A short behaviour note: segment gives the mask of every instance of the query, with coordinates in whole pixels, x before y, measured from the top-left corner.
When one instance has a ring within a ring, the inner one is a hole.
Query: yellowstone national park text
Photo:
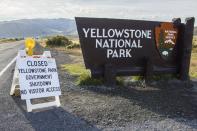
[[[125,58],[132,57],[132,49],[139,48],[143,48],[143,44],[145,44],[146,43],[141,43],[141,40],[144,39],[151,39],[151,30],[125,29],[108,29],[90,28],[83,28],[84,36],[86,38],[90,38],[95,39],[95,48],[102,48],[106,49],[106,57],[109,58]]]

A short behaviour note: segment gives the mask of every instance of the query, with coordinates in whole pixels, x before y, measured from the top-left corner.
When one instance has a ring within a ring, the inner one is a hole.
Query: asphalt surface
[[[26,105],[25,101],[20,99],[20,97],[12,96],[9,95],[10,90],[13,76],[14,66],[15,68],[15,64],[16,63],[12,64],[0,78],[0,131],[77,131],[87,131],[91,130],[92,131],[99,130],[99,129],[86,122],[86,121],[69,112],[61,107],[57,108],[56,107],[47,109],[40,110],[29,113],[26,110]],[[17,51],[20,49],[24,48],[23,43],[25,42],[21,41],[20,42],[8,43],[4,44],[0,44],[0,71],[17,55]]]
[[[0,72],[5,66],[6,68],[6,66],[17,54],[18,50],[23,49],[24,47],[24,41],[16,41],[18,42],[4,43],[0,44]]]

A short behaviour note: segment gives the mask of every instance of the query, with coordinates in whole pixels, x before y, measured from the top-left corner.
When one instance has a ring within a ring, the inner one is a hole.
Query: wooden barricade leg
[[[60,101],[59,96],[55,96],[55,101],[58,108],[61,104],[60,103]]]
[[[16,64],[14,72],[13,79],[10,92],[10,95],[14,95],[15,89],[18,84],[19,86],[19,79],[18,81],[19,75],[18,77],[19,73],[18,75],[18,69]]]
[[[19,85],[19,74],[17,66],[17,60],[16,58],[16,63],[14,72],[13,79],[10,92],[10,95],[14,95],[16,86]],[[17,59],[19,57],[26,57],[26,53],[25,50],[20,50],[17,55]]]
[[[45,108],[54,106],[58,107],[62,104],[60,104],[59,96],[55,96],[55,101],[43,103],[36,104],[32,104],[30,99],[26,99],[27,110],[28,112],[32,112],[32,110],[37,109]]]
[[[26,103],[27,109],[28,112],[32,112],[32,109],[31,106],[32,108],[31,104],[32,106],[31,101],[30,99],[26,99]]]

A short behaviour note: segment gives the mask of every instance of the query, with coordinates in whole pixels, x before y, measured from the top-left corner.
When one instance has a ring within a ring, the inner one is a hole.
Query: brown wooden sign
[[[180,19],[174,19],[173,22],[144,21],[136,20],[111,19],[97,18],[87,18],[77,17],[76,22],[84,60],[86,68],[90,69],[93,77],[104,77],[110,83],[109,81],[113,82],[112,78],[113,79],[118,75],[142,75],[149,76],[153,74],[167,73],[180,74],[180,77],[184,80],[188,79],[188,74],[191,51],[192,40],[193,34],[194,18],[189,18],[186,20],[186,24],[182,23]],[[182,63],[187,59],[186,64]]]

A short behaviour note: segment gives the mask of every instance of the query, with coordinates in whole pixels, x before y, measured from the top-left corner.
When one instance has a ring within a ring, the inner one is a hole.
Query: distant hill
[[[0,22],[0,38],[16,38],[23,37],[21,38],[28,37],[38,37],[42,36],[59,35],[77,35],[76,25],[74,20],[61,18],[62,19],[24,19],[20,20],[8,21]]]
[[[197,27],[195,27],[194,30],[194,35],[197,35]]]
[[[34,37],[38,37],[54,35],[63,35],[78,36],[76,27],[75,20],[68,19],[62,18],[58,18],[60,19],[24,19],[20,20],[6,21],[0,22],[0,38],[15,38]],[[197,35],[197,27],[195,27],[194,30],[194,35]]]

